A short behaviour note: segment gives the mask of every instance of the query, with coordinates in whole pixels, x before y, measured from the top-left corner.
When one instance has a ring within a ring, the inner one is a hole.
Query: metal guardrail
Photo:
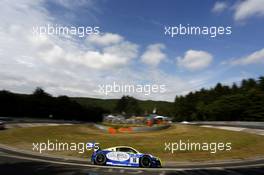
[[[194,121],[196,122],[191,122],[188,124],[203,125],[208,125],[219,126],[223,126],[240,127],[244,128],[259,129],[264,129],[264,122],[255,122],[239,121],[196,121],[198,122]]]

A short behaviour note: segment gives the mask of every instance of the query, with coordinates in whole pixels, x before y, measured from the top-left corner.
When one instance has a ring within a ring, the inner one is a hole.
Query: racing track
[[[65,159],[61,158],[47,157],[20,152],[4,147],[0,146],[0,174],[6,175],[13,174],[25,175],[34,174],[52,174],[73,175],[77,174],[96,175],[124,174],[146,174],[150,175],[155,174],[167,175],[174,174],[184,175],[189,174],[207,175],[211,174],[218,175],[253,175],[264,174],[264,159],[258,159],[243,161],[225,162],[221,163],[199,164],[192,164],[176,165],[172,167],[160,168],[151,168],[147,169],[141,168],[116,167],[106,166],[101,166],[91,165],[88,160],[86,161]]]

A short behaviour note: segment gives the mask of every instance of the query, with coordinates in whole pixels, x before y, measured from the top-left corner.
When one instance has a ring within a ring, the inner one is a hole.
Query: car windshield
[[[130,153],[134,153],[135,154],[139,152],[131,148],[125,147],[119,147],[121,148],[117,148],[116,151],[125,152]]]

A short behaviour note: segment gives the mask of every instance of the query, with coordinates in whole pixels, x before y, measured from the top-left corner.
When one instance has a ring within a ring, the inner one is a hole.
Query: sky
[[[123,95],[130,95],[142,100],[158,100],[173,101],[176,95],[183,95],[204,88],[210,88],[219,82],[228,85],[239,82],[244,78],[257,78],[264,75],[264,0],[205,0],[201,1],[193,0],[167,0],[163,1],[139,0],[21,0],[1,0],[0,8],[0,90],[8,90],[20,93],[32,93],[36,87],[40,87],[54,96],[65,95],[74,97],[119,98]],[[46,25],[75,27],[86,26],[99,27],[100,34],[90,35],[82,37],[70,35],[53,35],[45,34],[41,36],[33,34],[34,28]],[[165,28],[178,26],[215,27],[231,27],[231,34],[223,34],[212,37],[208,35],[177,35],[173,37],[165,33]],[[113,85],[113,82],[122,85],[165,85],[167,92],[146,94],[140,93],[114,92],[106,94],[99,92],[99,86],[106,85]]]

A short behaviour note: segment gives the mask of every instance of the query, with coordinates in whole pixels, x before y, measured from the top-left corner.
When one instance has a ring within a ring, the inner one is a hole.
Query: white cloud
[[[233,59],[231,62],[232,65],[243,65],[254,64],[261,63],[259,64],[264,64],[264,48],[263,48],[260,50],[256,51],[252,53],[247,56],[237,59]]]
[[[264,1],[262,0],[244,0],[246,1],[242,1],[235,6],[235,10],[234,19],[237,21],[245,20],[246,19],[255,16],[264,16]]]
[[[106,46],[108,45],[120,43],[122,40],[123,42],[123,37],[117,34],[107,33],[103,35],[96,35],[96,34],[88,36],[87,39],[88,42],[92,44],[95,44],[101,46]]]
[[[165,45],[163,44],[158,43],[156,44],[152,44],[148,46],[146,50],[141,57],[142,62],[149,65],[156,66],[163,60],[166,59],[166,54],[161,50],[165,49]]]
[[[68,9],[72,9],[77,7],[88,6],[92,6],[94,5],[94,1],[92,0],[53,0],[50,2],[53,2],[64,7]]]
[[[38,86],[42,86],[47,89],[51,89],[57,94],[63,94],[60,87],[66,87],[63,89],[71,89],[75,88],[77,93],[85,90],[88,96],[92,96],[93,89],[95,89],[97,84],[105,80],[98,77],[104,76],[104,73],[108,74],[112,71],[116,71],[127,66],[131,60],[137,57],[138,45],[125,40],[121,35],[108,33],[99,36],[99,40],[106,45],[93,47],[86,47],[86,44],[71,38],[62,38],[55,36],[37,36],[33,35],[33,26],[44,26],[47,24],[52,24],[54,20],[43,7],[42,1],[35,1],[23,0],[18,3],[11,0],[9,1],[1,1],[1,6],[0,17],[1,21],[0,28],[0,44],[1,52],[0,56],[1,74],[0,72],[1,89],[17,90],[21,92],[31,92],[34,87]],[[67,92],[66,95],[73,95],[73,92]],[[94,44],[87,41],[90,46]],[[11,82],[17,86],[12,86],[10,83]]]
[[[112,93],[109,97],[95,92],[100,84],[111,84],[115,81],[121,84],[153,84],[165,84],[167,92],[163,94],[153,94],[146,96],[140,94],[130,94],[141,99],[166,100],[173,101],[176,94],[182,94],[197,88],[197,83],[192,82],[193,77],[179,77],[176,75],[171,75],[152,67],[142,69],[138,66],[141,62],[137,60],[138,56],[138,45],[126,40],[122,35],[107,33],[98,36],[96,40],[91,41],[75,40],[75,38],[66,38],[54,36],[48,36],[38,37],[34,36],[32,30],[33,26],[44,26],[48,24],[59,23],[60,18],[56,19],[44,8],[43,0],[36,1],[28,0],[2,0],[0,3],[1,8],[0,15],[0,63],[1,67],[0,72],[0,88],[23,93],[31,93],[35,87],[40,86],[53,95],[61,95],[91,97],[102,98],[118,98],[126,94],[120,93]],[[158,44],[147,48],[151,51],[154,51],[154,57],[157,57],[159,61],[153,64],[156,65],[166,57],[162,50],[165,46]],[[136,66],[128,66],[132,62],[136,61]]]
[[[212,8],[212,12],[216,13],[220,13],[224,11],[228,6],[229,5],[225,2],[223,2],[217,1],[214,5],[213,10]]]
[[[46,63],[53,64],[72,64],[85,66],[88,68],[99,69],[99,70],[120,68],[121,66],[125,66],[129,64],[130,60],[137,57],[138,47],[137,45],[127,41],[123,41],[117,44],[113,44],[106,47],[101,47],[96,49],[90,50],[80,49],[78,44],[69,41],[67,42],[56,41],[52,41],[49,39],[36,39],[41,41],[37,43],[41,43],[36,52],[40,59],[44,60]]]
[[[109,46],[103,48],[103,52],[107,54],[110,54],[115,55],[121,58],[124,58],[124,60],[129,60],[133,58],[137,57],[138,51],[138,45],[127,41],[123,41],[125,42],[121,42],[121,43]]]
[[[177,60],[177,65],[181,67],[181,66],[189,70],[200,70],[209,66],[213,59],[213,56],[209,53],[205,51],[189,50],[185,53],[184,57],[178,57]]]

